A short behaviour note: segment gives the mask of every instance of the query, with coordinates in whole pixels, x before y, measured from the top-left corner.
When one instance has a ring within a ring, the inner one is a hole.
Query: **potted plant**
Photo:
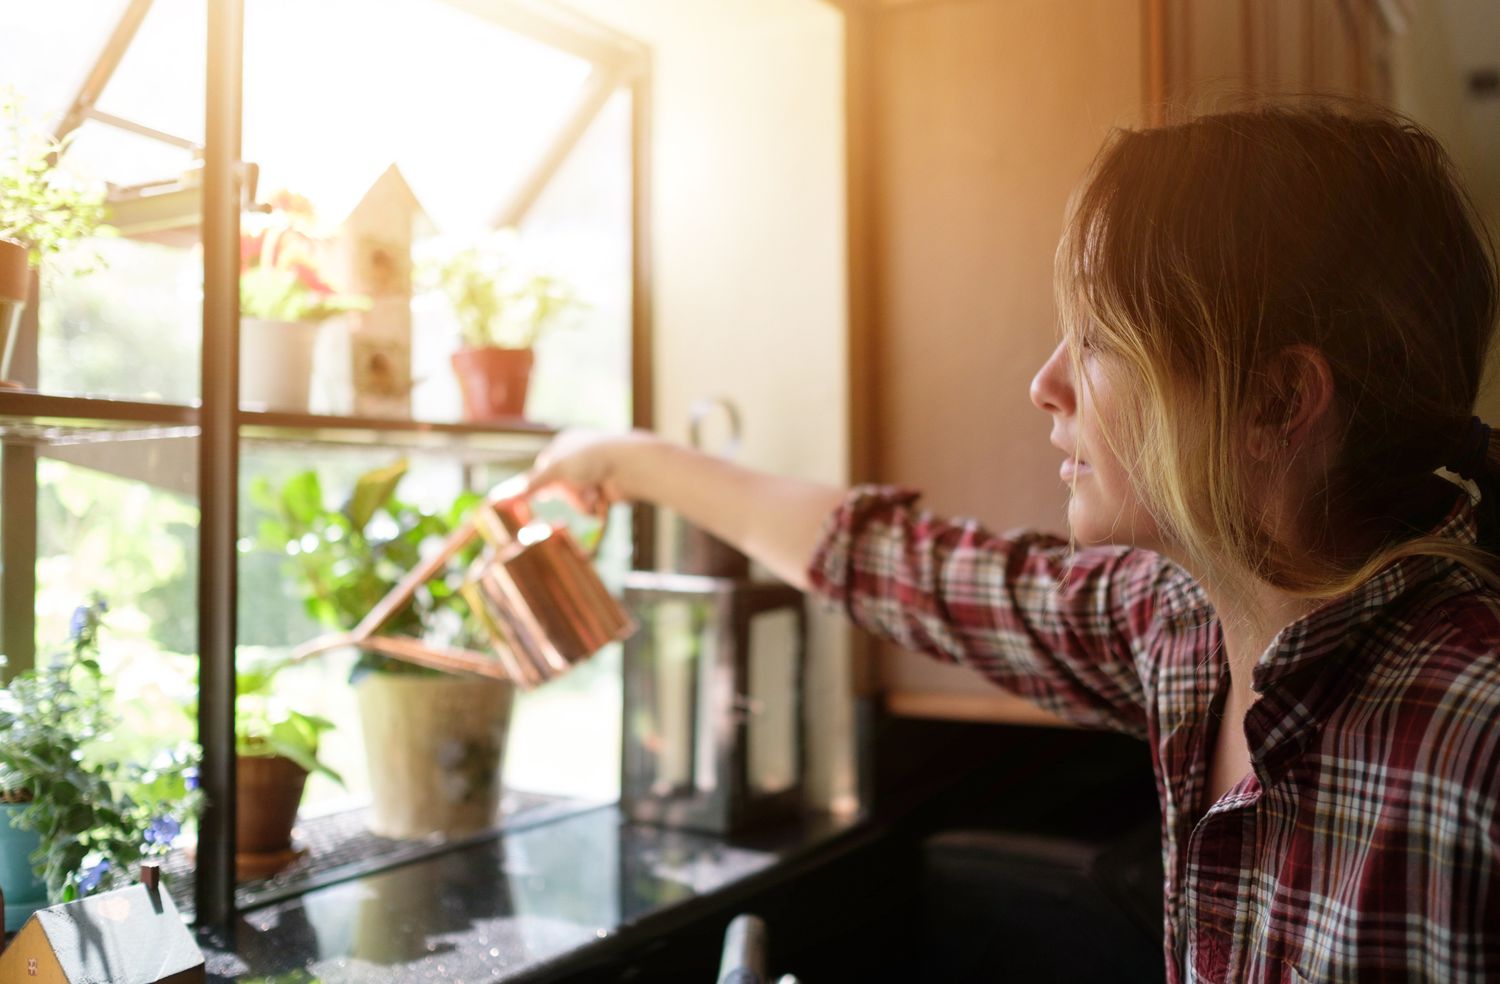
[[[499,775],[514,692],[513,684],[488,678],[440,673],[362,650],[350,677],[357,689],[372,796],[371,828],[380,835],[399,838],[465,834],[489,827],[496,817],[500,792]],[[334,630],[351,630],[421,558],[423,543],[445,537],[482,498],[472,493],[461,494],[446,512],[429,511],[398,499],[395,493],[408,465],[402,460],[359,477],[349,498],[337,507],[327,504],[316,472],[296,474],[278,490],[263,480],[252,485],[251,499],[266,515],[258,529],[261,545],[289,556],[288,565],[302,586],[305,606],[314,619]],[[457,588],[478,544],[454,557],[444,578],[433,579],[388,625],[389,632],[467,645],[476,638]]]
[[[237,667],[235,715],[236,745],[236,875],[241,880],[268,877],[295,861],[300,852],[293,849],[292,834],[308,775],[316,771],[343,785],[343,777],[320,760],[318,753],[321,736],[335,726],[328,719],[295,709],[275,684],[278,674],[292,663],[289,659]],[[196,703],[184,708],[196,720]]]
[[[21,311],[28,299],[30,270],[72,244],[101,231],[105,200],[101,189],[77,183],[55,165],[66,149],[68,141],[58,141],[23,116],[18,98],[10,90],[0,89],[0,381],[8,380]]]
[[[38,907],[82,897],[128,878],[130,866],[146,856],[165,854],[199,806],[196,777],[197,748],[186,744],[164,750],[147,763],[124,762],[112,755],[113,734],[119,720],[110,709],[112,693],[98,659],[99,627],[106,606],[97,599],[75,611],[71,626],[71,649],[15,677],[0,693],[0,883],[6,891],[6,926],[17,926]]]
[[[505,230],[485,242],[454,251],[429,266],[427,279],[443,292],[459,323],[463,345],[450,358],[460,389],[466,421],[503,421],[523,418],[536,344],[544,335],[561,326],[583,306],[572,288],[558,277],[528,269],[517,257],[517,236]]]
[[[336,315],[369,307],[367,298],[337,293],[320,272],[327,242],[314,234],[314,210],[306,199],[283,191],[272,197],[269,212],[248,217],[241,238],[241,355],[240,396],[242,404],[292,412],[308,411],[314,349],[320,324]]]

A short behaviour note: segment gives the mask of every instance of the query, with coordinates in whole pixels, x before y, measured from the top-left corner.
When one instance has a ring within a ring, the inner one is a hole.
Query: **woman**
[[[1496,316],[1492,251],[1438,143],[1407,121],[1269,108],[1112,137],[1072,205],[1056,268],[1064,338],[1030,386],[1063,459],[1072,541],[1035,533],[999,535],[917,511],[913,493],[882,487],[847,491],[755,473],[643,435],[561,438],[529,477],[529,489],[559,491],[586,509],[625,499],[662,503],[748,551],[784,578],[842,605],[856,622],[910,648],[974,666],[999,684],[1076,723],[1124,730],[1151,742],[1163,814],[1168,974],[1174,980],[1480,979],[1500,976],[1500,883],[1496,794],[1500,789],[1500,613],[1493,509],[1500,473],[1487,428],[1470,417]]]

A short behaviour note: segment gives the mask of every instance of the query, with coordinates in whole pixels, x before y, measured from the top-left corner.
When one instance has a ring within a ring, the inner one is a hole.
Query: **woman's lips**
[[[1087,462],[1070,457],[1063,460],[1059,470],[1061,480],[1066,483],[1071,483],[1078,477],[1086,474],[1091,471],[1091,467]]]

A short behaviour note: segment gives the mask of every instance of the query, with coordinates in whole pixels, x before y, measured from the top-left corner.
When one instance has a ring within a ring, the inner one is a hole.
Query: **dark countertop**
[[[551,821],[379,873],[319,889],[244,914],[231,939],[206,946],[209,981],[272,984],[371,982],[456,982],[467,984],[518,980],[541,981],[584,960],[598,961],[663,934],[711,897],[752,890],[858,829],[856,822],[818,816],[791,828],[728,842],[715,836],[629,824],[611,805]]]

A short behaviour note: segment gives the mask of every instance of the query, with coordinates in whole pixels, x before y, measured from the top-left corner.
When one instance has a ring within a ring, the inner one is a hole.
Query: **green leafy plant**
[[[255,757],[279,756],[289,759],[310,773],[320,773],[343,786],[344,781],[341,775],[319,759],[318,752],[321,735],[335,728],[334,723],[320,716],[296,710],[275,684],[278,674],[293,663],[289,658],[236,667],[236,755]],[[191,702],[183,708],[190,718],[196,720],[197,702]]]
[[[101,231],[105,211],[103,191],[76,182],[55,166],[69,141],[58,141],[24,116],[18,96],[10,89],[0,89],[0,236],[20,241],[28,247],[34,265],[77,241]]]
[[[190,742],[162,751],[148,763],[122,762],[111,755],[112,733],[118,720],[110,708],[112,692],[99,663],[99,632],[106,605],[97,599],[75,610],[71,627],[71,649],[14,678],[0,695],[0,802],[26,804],[14,821],[18,828],[38,832],[42,844],[31,860],[54,902],[70,901],[129,878],[130,866],[144,857],[167,853],[186,822],[196,817],[202,796],[197,789],[198,748]]]
[[[545,334],[568,323],[571,317],[585,306],[571,286],[556,276],[531,270],[519,258],[516,234],[504,230],[481,243],[456,250],[423,266],[424,279],[447,298],[458,320],[465,345],[470,347],[531,348]]]
[[[279,756],[289,759],[305,770],[322,774],[343,786],[343,777],[318,758],[320,736],[336,726],[325,718],[295,710],[274,686],[276,676],[292,662],[288,659],[236,670],[236,753],[241,756]]]
[[[263,479],[251,484],[250,499],[263,513],[257,532],[260,547],[287,555],[287,566],[302,586],[305,609],[317,621],[333,630],[350,631],[422,557],[422,543],[446,537],[483,497],[473,493],[462,493],[445,512],[426,510],[397,498],[395,492],[408,467],[404,460],[360,475],[348,499],[336,506],[327,504],[317,472],[309,470],[295,475],[278,489]],[[445,632],[461,645],[476,637],[458,590],[465,570],[479,550],[477,543],[456,555],[441,578],[434,578],[417,593],[411,604],[394,615],[386,627],[390,633],[421,637]],[[354,668],[354,679],[370,671],[425,673],[432,672],[376,653],[362,652]]]

